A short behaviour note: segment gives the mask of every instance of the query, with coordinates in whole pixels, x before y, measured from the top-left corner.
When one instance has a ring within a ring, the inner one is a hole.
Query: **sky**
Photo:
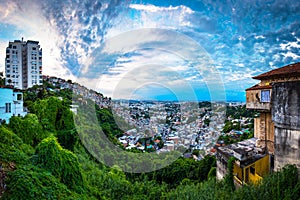
[[[210,100],[245,101],[245,89],[259,83],[250,77],[293,63],[300,62],[300,2],[296,0],[248,0],[234,1],[190,0],[186,1],[174,0],[141,0],[137,1],[121,0],[86,0],[82,1],[74,0],[0,0],[0,71],[4,71],[5,59],[5,49],[10,41],[23,39],[39,41],[43,52],[43,74],[73,80],[113,98],[119,99],[188,100]]]

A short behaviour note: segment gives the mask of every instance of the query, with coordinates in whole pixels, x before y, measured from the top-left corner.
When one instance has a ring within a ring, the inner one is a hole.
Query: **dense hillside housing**
[[[260,179],[265,174],[272,170],[277,171],[287,164],[295,164],[300,170],[300,63],[296,63],[281,68],[270,71],[254,77],[261,82],[250,88],[246,89],[246,108],[258,110],[260,114],[254,121],[254,138],[248,141],[226,146],[218,149],[217,156],[217,176],[219,179],[224,177],[228,163],[229,157],[235,157],[233,174],[234,174],[235,183],[240,185],[251,182],[255,182]]]

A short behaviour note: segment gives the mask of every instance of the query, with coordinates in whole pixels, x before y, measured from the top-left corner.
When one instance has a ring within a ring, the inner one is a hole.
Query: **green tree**
[[[13,131],[15,133],[27,144],[31,145],[32,146],[36,146],[41,140],[47,136],[43,130],[41,125],[40,124],[36,115],[34,114],[27,114],[24,118],[16,117],[12,117],[10,120],[9,126]]]
[[[81,170],[77,157],[71,152],[61,147],[57,140],[54,136],[51,136],[46,138],[37,146],[36,151],[34,158],[34,163],[44,169],[48,171],[71,189],[77,192],[83,192],[84,188],[85,188]]]
[[[9,180],[7,184],[7,190],[1,199],[14,200],[40,199],[61,199],[76,198],[67,188],[64,184],[60,183],[57,179],[48,172],[37,168],[32,166],[22,167],[16,170],[9,173]]]
[[[29,155],[30,156],[33,152],[33,151],[32,147],[23,143],[22,139],[20,139],[17,135],[7,128],[2,125],[0,125],[0,139],[1,137],[0,144],[0,165],[2,161],[7,163],[9,162],[24,163],[28,162]]]

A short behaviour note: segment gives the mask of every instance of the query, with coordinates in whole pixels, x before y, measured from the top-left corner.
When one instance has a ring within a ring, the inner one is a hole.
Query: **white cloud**
[[[300,55],[298,55],[292,52],[288,51],[288,52],[282,54],[283,56],[287,58],[290,57],[294,59],[295,60],[300,59]]]
[[[295,38],[297,39],[297,41],[285,43],[280,44],[281,49],[284,50],[291,50],[291,48],[300,48],[300,40],[299,38]]]
[[[255,35],[255,39],[265,39],[265,36],[261,35],[257,35],[256,37]]]
[[[149,4],[148,5],[138,4],[130,4],[129,7],[133,9],[145,11],[150,12],[156,12],[173,11],[182,10],[182,12],[190,14],[194,13],[195,12],[188,7],[182,5],[173,7],[174,6],[165,7],[161,7]]]
[[[117,94],[117,98],[126,98],[121,95],[130,95],[136,88],[148,83],[158,83],[170,87],[181,88],[185,84],[195,80],[196,77],[198,81],[204,81],[208,84],[217,82],[220,83],[222,82],[220,75],[212,64],[211,60],[207,53],[196,42],[190,38],[177,32],[163,29],[139,29],[133,31],[125,32],[106,41],[101,49],[96,49],[92,57],[97,58],[94,62],[90,63],[84,71],[87,74],[81,74],[84,76],[92,75],[92,77],[99,76],[100,78],[101,91],[106,91],[105,95],[112,95]],[[107,73],[103,73],[96,74],[97,69],[101,68],[103,63],[100,59],[105,55],[113,55],[104,63],[115,64],[106,68]],[[123,89],[119,90],[120,86]],[[98,64],[97,59],[100,60]]]
[[[24,36],[24,40],[34,40],[39,41],[40,45],[43,50],[43,74],[47,75],[51,75],[68,78],[73,78],[72,74],[69,69],[63,66],[62,57],[60,53],[60,46],[62,46],[62,39],[57,30],[55,26],[51,26],[50,21],[44,17],[40,11],[41,9],[37,3],[33,2],[29,4],[26,3],[22,4],[22,7],[13,1],[0,3],[0,23],[5,24],[13,25],[17,30],[21,30],[23,33],[14,39],[20,39]],[[1,52],[5,52],[5,49],[9,41],[2,41],[0,45]],[[5,60],[2,57],[1,60]]]

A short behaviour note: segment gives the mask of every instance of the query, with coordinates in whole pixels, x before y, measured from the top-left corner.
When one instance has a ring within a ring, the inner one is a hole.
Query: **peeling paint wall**
[[[274,162],[275,166],[274,170],[278,170],[286,164],[296,164],[300,170],[300,81],[293,81],[295,82],[276,83],[273,85],[272,102],[272,118],[275,125],[275,158]]]

